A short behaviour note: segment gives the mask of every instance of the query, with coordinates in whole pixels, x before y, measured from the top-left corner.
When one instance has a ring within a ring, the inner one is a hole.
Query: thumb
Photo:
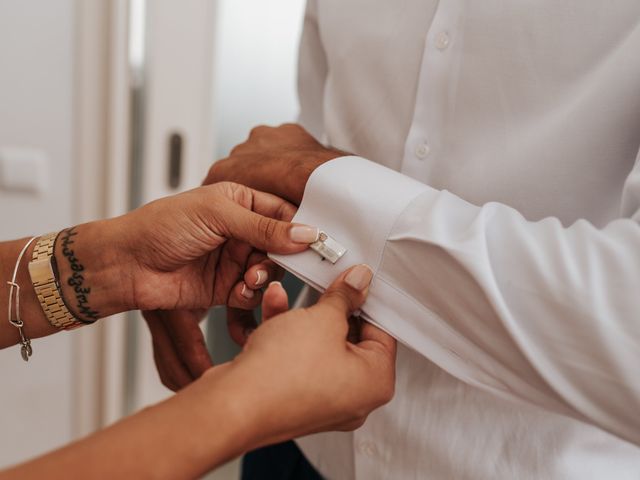
[[[318,239],[319,233],[318,228],[300,224],[294,224],[258,214],[234,202],[228,202],[225,206],[222,221],[227,238],[233,238],[245,242],[262,251],[281,254],[285,254],[301,252]]]
[[[353,267],[342,273],[329,287],[319,300],[317,305],[323,308],[330,308],[340,313],[338,318],[346,320],[351,314],[362,306],[366,298],[371,281],[373,277],[373,271],[368,265],[362,264]]]

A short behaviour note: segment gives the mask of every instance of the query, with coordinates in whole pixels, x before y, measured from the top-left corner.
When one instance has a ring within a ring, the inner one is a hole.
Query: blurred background
[[[198,185],[215,159],[223,158],[234,145],[244,140],[253,126],[294,121],[297,115],[296,82],[297,51],[305,0],[180,0],[0,0],[0,241],[48,232],[95,218],[118,215],[142,203]],[[170,394],[160,383],[153,362],[150,337],[137,313],[108,318],[95,326],[34,341],[34,355],[28,363],[23,362],[16,347],[0,351],[0,375],[4,380],[0,395],[0,468],[48,451],[106,425]],[[213,312],[203,325],[215,360],[224,361],[236,352],[227,335],[222,312]],[[207,478],[238,479],[236,461]]]

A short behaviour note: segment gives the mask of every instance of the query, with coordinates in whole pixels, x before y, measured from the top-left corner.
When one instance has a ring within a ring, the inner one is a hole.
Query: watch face
[[[28,268],[32,282],[34,285],[41,285],[53,282],[55,281],[55,278],[51,263],[49,258],[39,260],[34,260],[28,263]]]

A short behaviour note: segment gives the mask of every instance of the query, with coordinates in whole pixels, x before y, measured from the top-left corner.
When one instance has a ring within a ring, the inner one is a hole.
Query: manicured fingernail
[[[278,287],[282,288],[282,286],[281,282],[277,281],[273,281],[269,284],[268,288],[275,287],[277,286]]]
[[[265,283],[268,277],[268,275],[267,271],[263,270],[259,270],[255,273],[257,278],[255,284],[257,286],[259,286]]]
[[[246,298],[248,299],[252,299],[253,298],[255,294],[253,290],[249,289],[246,285],[244,283],[241,291],[241,295]]]
[[[306,243],[308,244],[313,243],[318,240],[319,234],[319,229],[315,227],[306,226],[302,225],[296,225],[291,228],[289,234],[291,240],[297,243]]]
[[[345,278],[345,283],[346,283],[353,288],[359,291],[365,290],[370,284],[372,280],[373,276],[373,272],[371,268],[364,264],[362,264],[355,267],[349,272]]]

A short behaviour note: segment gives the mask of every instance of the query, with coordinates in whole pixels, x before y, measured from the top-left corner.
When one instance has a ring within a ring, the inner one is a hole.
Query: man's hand
[[[230,181],[242,184],[261,191],[272,193],[299,206],[308,179],[315,168],[328,161],[347,154],[339,150],[326,148],[300,126],[296,124],[286,124],[278,127],[259,126],[252,130],[247,141],[235,147],[227,158],[216,162],[211,168],[204,183],[208,184],[223,181]]]
[[[203,333],[199,325],[200,321],[205,317],[207,310],[152,310],[144,311],[143,315],[152,337],[154,361],[163,385],[176,392],[200,377],[213,363],[209,354]]]
[[[143,311],[144,317],[149,327],[153,343],[154,358],[162,383],[168,388],[176,392],[200,377],[213,364],[208,351],[204,336],[199,324],[206,315],[207,310],[185,310],[159,311]],[[273,280],[280,280],[284,274],[283,270],[274,263],[267,259],[264,253],[255,251],[249,255],[244,276],[244,283],[240,291],[242,296],[252,296],[251,301],[257,304],[262,296],[261,288]],[[238,345],[244,345],[249,335],[257,326],[253,311],[245,309],[227,307],[227,323],[230,336]],[[289,221],[291,216],[286,215],[282,220]]]

